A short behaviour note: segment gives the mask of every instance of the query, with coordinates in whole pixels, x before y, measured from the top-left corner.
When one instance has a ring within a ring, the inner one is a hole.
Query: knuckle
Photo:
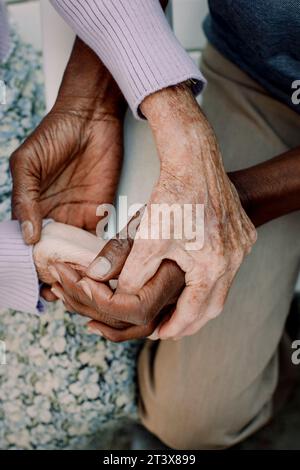
[[[120,343],[126,340],[124,338],[122,334],[123,333],[115,333],[113,334],[112,335],[113,339],[111,340],[115,343]]]
[[[128,251],[130,248],[130,243],[128,239],[114,238],[109,242],[105,251],[110,251],[117,255],[124,252],[124,251]]]
[[[112,332],[106,332],[104,336],[105,336],[106,339],[112,342],[117,343],[121,342],[121,338],[119,333],[111,331]]]
[[[121,291],[123,292],[130,293],[127,295],[135,295],[131,293],[135,291],[135,285],[132,278],[127,275],[127,273],[124,274],[124,267],[119,278],[118,286],[120,290],[121,293]]]
[[[213,257],[213,261],[211,265],[213,274],[213,278],[218,278],[225,274],[227,269],[228,263],[228,261],[223,252],[221,255],[220,253],[216,253]]]
[[[250,237],[249,235],[250,241],[253,245],[254,244],[256,243],[258,236],[257,230],[256,230],[254,226],[250,232]]]
[[[134,318],[134,322],[130,322],[137,326],[147,326],[149,322],[148,314],[142,312]]]
[[[114,319],[120,321],[124,322],[123,323],[137,326],[141,326],[144,325],[144,320],[140,311],[134,307],[129,310],[125,309],[125,311],[114,312]]]
[[[19,151],[15,151],[10,157],[9,162],[10,169],[12,173],[14,173],[18,165],[18,163],[20,159],[20,155]]]
[[[232,261],[233,266],[240,266],[245,256],[245,250],[241,248],[238,248],[233,252],[231,261]]]
[[[251,241],[253,245],[256,243],[258,239],[258,234],[256,230],[252,235]]]
[[[21,161],[25,161],[29,158],[31,157],[31,153],[27,147],[25,143],[24,143],[12,153],[9,160],[10,164],[11,165],[15,165],[19,163]]]
[[[256,238],[250,238],[250,242],[246,245],[245,250],[245,255],[247,255],[251,252],[253,247],[255,244],[257,240],[257,236],[254,237]]]
[[[215,253],[210,253],[209,259],[203,263],[198,263],[193,273],[193,279],[198,280],[195,285],[201,290],[209,289],[214,282],[225,274],[227,270],[228,264],[227,258],[223,255],[219,255]]]
[[[141,304],[140,317],[141,321],[141,325],[146,326],[152,321],[154,316],[155,316],[155,311],[153,311],[153,308],[149,307],[149,302],[146,302]]]

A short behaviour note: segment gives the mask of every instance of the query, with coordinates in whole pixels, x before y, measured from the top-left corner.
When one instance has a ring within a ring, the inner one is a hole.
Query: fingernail
[[[153,341],[157,341],[159,338],[159,328],[157,328],[149,337],[148,335],[148,339],[149,339]]]
[[[90,268],[88,270],[88,274],[92,277],[101,278],[108,274],[111,269],[111,264],[109,260],[107,258],[103,257],[99,257],[98,259],[94,261]]]
[[[24,221],[21,225],[21,228],[23,237],[26,242],[30,242],[32,238],[34,233],[33,226],[32,222],[28,221]]]
[[[52,289],[51,287],[51,292],[59,299],[63,301],[65,300],[63,295],[60,290],[54,287]]]
[[[94,328],[96,327],[88,326],[87,329],[88,333],[97,335],[102,337],[103,336],[102,332],[98,329]]]
[[[49,272],[54,279],[60,283],[61,283],[60,275],[58,273],[55,267],[53,266],[49,266],[48,268]]]
[[[87,282],[83,280],[80,280],[78,283],[78,284],[82,289],[86,295],[91,299],[89,300],[93,300],[93,297],[91,289]]]

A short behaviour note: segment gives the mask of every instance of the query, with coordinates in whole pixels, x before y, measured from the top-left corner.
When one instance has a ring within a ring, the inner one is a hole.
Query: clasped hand
[[[152,130],[161,164],[160,177],[152,192],[147,208],[161,204],[204,205],[204,246],[193,251],[187,251],[184,240],[164,239],[116,238],[103,247],[103,242],[82,229],[94,231],[97,223],[96,209],[99,204],[113,202],[116,193],[122,164],[123,142],[123,123],[125,103],[113,78],[97,57],[87,46],[77,39],[54,107],[33,133],[13,155],[11,161],[13,184],[12,215],[21,222],[25,242],[34,245],[34,256],[40,279],[52,285],[52,291],[44,289],[43,295],[49,300],[59,297],[63,299],[67,308],[90,318],[90,329],[114,341],[120,341],[152,335],[152,338],[169,339],[192,335],[220,313],[235,275],[256,239],[256,232],[242,206],[238,195],[225,172],[215,135],[187,85],[171,87],[148,96],[140,107]],[[42,229],[42,218],[51,218],[70,226],[50,224]],[[138,232],[143,233],[148,222],[142,217]],[[118,278],[117,290],[113,290],[109,281]]]
[[[161,173],[147,206],[163,204],[188,204],[204,206],[204,244],[199,249],[187,251],[184,240],[169,240],[118,237],[107,244],[87,270],[84,277],[70,266],[57,263],[52,271],[57,282],[54,287],[56,294],[64,301],[67,308],[93,319],[89,324],[90,330],[114,341],[122,341],[151,335],[153,339],[176,339],[196,333],[209,321],[220,314],[234,278],[244,258],[249,252],[256,239],[256,230],[243,208],[237,192],[225,172],[216,139],[213,132],[188,89],[184,87],[176,87],[171,90],[154,95],[145,100],[142,109],[152,128],[161,162]],[[145,232],[148,221],[144,214],[140,222],[138,234]],[[118,278],[118,283],[115,291],[109,286],[109,281]]]

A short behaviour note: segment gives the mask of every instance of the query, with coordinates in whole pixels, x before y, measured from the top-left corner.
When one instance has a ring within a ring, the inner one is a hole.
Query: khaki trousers
[[[300,249],[300,213],[294,213],[259,228],[257,244],[240,269],[230,293],[223,313],[195,335],[178,341],[147,342],[140,355],[138,367],[140,394],[140,414],[143,424],[171,448],[191,449],[223,448],[231,446],[245,438],[265,424],[272,415],[272,399],[278,378],[278,348],[291,300],[299,267]],[[202,69],[209,82],[203,97],[203,107],[218,137],[227,171],[241,169],[269,159],[289,149],[300,145],[300,116],[268,95],[265,91],[239,69],[223,57],[209,45],[204,52]]]

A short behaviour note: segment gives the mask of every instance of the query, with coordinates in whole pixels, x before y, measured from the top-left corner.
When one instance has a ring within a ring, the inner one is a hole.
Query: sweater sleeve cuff
[[[17,310],[34,314],[39,314],[43,309],[43,305],[39,299],[39,283],[33,260],[32,247],[25,244],[22,237],[19,223],[16,221],[6,221],[0,223],[0,308],[10,308]]]
[[[136,118],[143,117],[139,111],[139,107],[143,100],[151,94],[164,88],[190,80],[192,81],[192,89],[195,95],[201,92],[205,83],[204,77],[174,35],[168,23],[158,0],[76,0],[51,0],[53,5],[81,39],[93,49],[113,75],[129,104]]]

